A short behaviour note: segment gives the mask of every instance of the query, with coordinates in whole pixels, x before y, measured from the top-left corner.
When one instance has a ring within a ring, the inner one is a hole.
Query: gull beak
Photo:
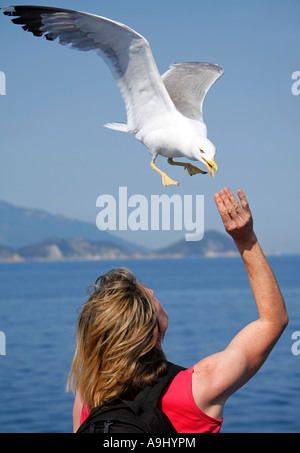
[[[212,159],[209,161],[203,158],[205,164],[208,169],[210,174],[211,174],[212,177],[214,177],[214,172],[213,170],[214,168],[217,173],[218,169],[217,165],[214,160],[215,159]]]

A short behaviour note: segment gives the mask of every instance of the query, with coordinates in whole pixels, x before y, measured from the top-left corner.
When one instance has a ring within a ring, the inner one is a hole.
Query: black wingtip
[[[14,12],[9,10],[5,10],[4,8],[0,8],[0,10],[3,10],[3,14],[9,16],[14,16]]]
[[[47,40],[53,41],[54,39],[48,34],[41,30],[41,28],[43,25],[42,19],[44,14],[52,14],[65,12],[66,13],[75,13],[77,11],[60,8],[40,6],[22,5],[16,6],[4,7],[0,8],[2,10],[4,15],[16,17],[10,20],[15,24],[22,25],[23,30],[30,32],[35,36],[40,37],[44,35]]]
[[[34,14],[52,14],[56,12],[64,12],[73,13],[77,11],[61,8],[52,7],[33,5],[16,5],[18,6],[0,7],[0,10],[3,10],[3,14],[10,16],[31,16]]]

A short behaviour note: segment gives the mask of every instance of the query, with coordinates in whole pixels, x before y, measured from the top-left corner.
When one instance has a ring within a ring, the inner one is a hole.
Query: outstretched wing
[[[61,44],[71,44],[72,48],[85,51],[94,50],[102,56],[110,67],[119,87],[126,106],[128,125],[128,131],[138,131],[152,116],[176,110],[162,81],[159,73],[148,42],[145,38],[128,27],[124,25],[106,18],[82,12],[58,8],[34,6],[12,6],[1,8],[5,15],[17,17],[11,21],[22,26],[24,30],[31,32],[36,36],[45,36],[49,41],[58,38]]]
[[[193,62],[189,63],[180,63],[172,65],[168,71],[162,75],[162,79],[173,102],[178,110],[187,117],[197,120],[203,120],[203,116],[202,107],[204,99],[209,89],[213,84],[224,72],[223,68],[217,65],[209,63]]]

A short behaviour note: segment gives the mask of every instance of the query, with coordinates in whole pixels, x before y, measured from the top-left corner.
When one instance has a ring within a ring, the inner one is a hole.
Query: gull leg
[[[159,173],[162,177],[162,182],[164,186],[168,186],[172,184],[175,185],[179,185],[179,183],[173,180],[167,176],[167,174],[158,169],[156,165],[155,164],[155,159],[156,158],[152,159],[151,164],[150,164],[152,169]]]
[[[208,172],[203,171],[189,163],[178,162],[174,162],[172,158],[168,158],[168,163],[171,165],[183,166],[188,172],[191,176],[196,174],[198,173],[205,174]]]

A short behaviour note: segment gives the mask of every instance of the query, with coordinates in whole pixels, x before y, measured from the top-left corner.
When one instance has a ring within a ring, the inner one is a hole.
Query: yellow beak
[[[214,177],[214,173],[213,169],[215,169],[216,173],[218,171],[218,167],[214,160],[215,159],[212,159],[209,161],[205,159],[203,159],[205,164],[208,169],[210,174],[211,174],[212,177]]]

